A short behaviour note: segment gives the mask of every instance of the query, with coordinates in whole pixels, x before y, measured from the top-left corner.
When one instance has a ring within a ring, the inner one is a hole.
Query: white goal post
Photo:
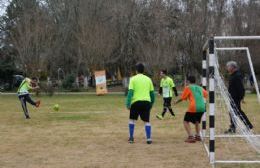
[[[244,135],[215,135],[215,109],[216,111],[215,102],[215,86],[216,88],[215,79],[215,68],[216,57],[217,51],[225,51],[244,50],[247,54],[247,58],[249,62],[251,72],[253,77],[255,89],[256,89],[258,102],[260,103],[260,95],[258,86],[257,81],[254,70],[250,53],[248,47],[234,47],[216,48],[216,41],[231,40],[260,40],[260,36],[216,36],[210,38],[203,47],[203,54],[202,67],[203,71],[202,82],[203,87],[206,88],[207,84],[206,74],[208,70],[209,90],[209,135],[210,136],[206,136],[206,117],[204,116],[202,120],[202,135],[203,139],[209,137],[209,147],[204,143],[203,143],[206,150],[209,156],[210,164],[214,167],[216,163],[230,163],[235,164],[233,163],[259,164],[260,160],[215,160],[215,138],[235,137],[242,138],[246,136]],[[255,137],[259,137],[260,135],[245,135],[248,137],[251,136]],[[209,65],[207,66],[206,59],[208,55],[208,59]]]

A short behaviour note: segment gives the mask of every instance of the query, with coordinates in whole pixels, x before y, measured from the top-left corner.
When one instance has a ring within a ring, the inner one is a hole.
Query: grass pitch
[[[162,121],[156,119],[155,114],[162,111],[162,98],[158,97],[151,113],[152,134],[153,144],[147,145],[145,140],[145,136],[143,123],[139,120],[136,125],[135,134],[135,144],[128,144],[128,120],[129,114],[124,105],[125,97],[120,95],[108,95],[104,96],[86,95],[64,95],[50,97],[44,96],[39,98],[42,102],[41,107],[37,109],[29,106],[31,120],[25,120],[23,116],[22,109],[16,96],[7,96],[1,95],[0,98],[0,167],[15,168],[76,168],[131,167],[152,167],[156,168],[160,167],[189,168],[194,167],[203,168],[210,167],[206,153],[201,143],[191,144],[184,143],[186,135],[182,122],[186,106],[185,102],[173,108],[176,113],[176,119],[169,119],[169,113],[166,113],[166,119]],[[256,127],[255,130],[260,133],[259,124],[259,110],[256,109],[253,113],[248,113],[249,118],[254,118],[253,123]],[[256,101],[251,102],[252,96],[247,96],[247,106],[254,108],[257,106]],[[59,104],[61,108],[57,112],[53,110],[53,104]],[[236,167],[244,167],[244,165],[236,165]]]

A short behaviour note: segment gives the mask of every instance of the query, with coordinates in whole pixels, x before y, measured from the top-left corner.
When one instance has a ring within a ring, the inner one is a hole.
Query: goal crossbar
[[[260,36],[214,36],[213,39],[216,40],[260,40]],[[208,46],[208,40],[204,43],[203,48],[204,51]]]

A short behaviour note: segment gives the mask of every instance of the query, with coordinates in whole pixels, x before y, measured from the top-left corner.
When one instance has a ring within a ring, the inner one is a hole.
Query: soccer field
[[[12,95],[1,95],[0,98],[1,105],[0,116],[0,167],[14,168],[57,168],[112,167],[141,167],[190,168],[194,167],[203,168],[210,167],[206,153],[203,147],[202,143],[188,144],[184,142],[187,135],[184,130],[182,122],[187,103],[180,104],[173,108],[176,113],[176,119],[170,119],[169,113],[166,113],[166,118],[162,121],[156,119],[155,114],[162,111],[162,101],[160,97],[156,97],[156,103],[153,108],[151,114],[152,134],[153,144],[147,146],[146,142],[143,123],[139,120],[137,123],[135,131],[135,144],[130,144],[127,142],[128,138],[128,121],[129,113],[125,106],[125,97],[120,95],[108,95],[104,96],[86,95],[58,95],[51,97],[44,96],[39,98],[42,102],[41,107],[37,109],[29,106],[31,120],[25,120],[23,115],[21,106],[16,96]],[[260,114],[259,107],[252,95],[246,95],[247,104],[243,105],[251,109],[247,114],[255,126],[255,132],[260,132],[260,126],[259,122]],[[52,108],[55,103],[60,104],[60,110],[56,112]],[[245,165],[236,165],[236,167],[244,167]]]

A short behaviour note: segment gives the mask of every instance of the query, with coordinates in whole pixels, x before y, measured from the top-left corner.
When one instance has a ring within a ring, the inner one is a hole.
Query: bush
[[[75,81],[75,75],[74,74],[70,74],[66,76],[62,83],[63,88],[68,89],[69,89],[73,88],[73,84]]]

